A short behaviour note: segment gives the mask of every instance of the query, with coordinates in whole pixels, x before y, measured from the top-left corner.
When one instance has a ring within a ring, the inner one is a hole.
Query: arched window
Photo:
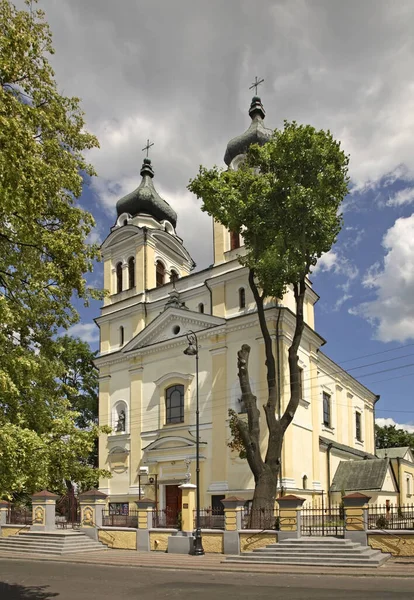
[[[127,219],[124,219],[123,221],[123,225],[126,226],[128,223]]]
[[[239,291],[239,307],[240,309],[244,309],[246,305],[245,290],[244,288],[240,288]]]
[[[119,330],[119,334],[120,346],[123,346],[124,342],[124,327],[122,326],[120,326]]]
[[[308,480],[307,475],[303,475],[302,480],[302,486],[303,490],[306,490],[308,485]]]
[[[240,237],[239,233],[235,232],[230,232],[230,250],[234,250],[235,249],[240,248]]]
[[[184,385],[175,385],[166,389],[166,423],[180,423],[184,422]]]
[[[135,287],[135,259],[134,257],[130,257],[128,261],[128,271],[129,285],[129,289]]]
[[[122,292],[122,287],[123,289],[122,282],[122,274],[123,276],[122,270],[123,272],[122,266],[122,262],[118,262],[116,266],[116,293],[118,293]]]
[[[202,303],[201,302],[198,306],[198,312],[200,313],[204,313],[204,304]]]
[[[173,284],[178,280],[179,276],[178,272],[176,270],[172,269],[170,273],[170,280]]]
[[[165,268],[164,264],[160,261],[156,261],[156,287],[160,287],[164,285],[165,281]]]

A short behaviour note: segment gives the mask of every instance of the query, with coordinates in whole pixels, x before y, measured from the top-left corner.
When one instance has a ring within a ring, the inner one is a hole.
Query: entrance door
[[[166,491],[165,498],[166,496],[166,515],[167,527],[177,527],[178,514],[181,512],[182,492],[178,485],[166,485],[165,489]]]

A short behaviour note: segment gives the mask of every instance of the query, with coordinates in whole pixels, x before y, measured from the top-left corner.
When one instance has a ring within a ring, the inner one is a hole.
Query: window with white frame
[[[325,391],[323,391],[323,425],[326,427],[331,428],[331,395]]]
[[[355,413],[355,436],[357,441],[362,442],[362,416],[361,412],[357,411]]]

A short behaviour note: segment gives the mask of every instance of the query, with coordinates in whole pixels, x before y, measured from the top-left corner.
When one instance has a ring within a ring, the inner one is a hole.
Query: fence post
[[[246,500],[235,496],[231,496],[221,501],[224,506],[225,520],[225,530],[223,534],[223,548],[224,554],[240,554],[240,532],[242,528],[242,524],[243,508]]]
[[[301,508],[306,499],[291,495],[287,495],[282,497],[277,498],[276,501],[279,505],[279,510],[280,528],[277,534],[278,538],[278,542],[288,539],[297,539],[301,538]]]
[[[103,523],[103,511],[105,508],[107,495],[96,489],[92,489],[79,494],[80,514],[80,529],[91,538],[98,540],[98,528],[101,528]]]
[[[32,495],[32,522],[31,531],[52,531],[56,529],[55,517],[56,507],[56,502],[58,495],[52,493],[47,490],[43,490]]]
[[[2,536],[1,529],[2,529],[2,525],[6,525],[7,523],[7,517],[9,509],[9,502],[0,500],[0,537]]]
[[[345,513],[345,539],[348,539],[366,546],[368,544],[367,540],[368,520],[368,502],[372,498],[358,492],[356,492],[342,497]]]
[[[153,509],[155,505],[154,501],[148,498],[143,498],[137,501],[136,501],[138,512],[137,546],[137,551],[150,551],[150,538],[149,531],[153,526]]]

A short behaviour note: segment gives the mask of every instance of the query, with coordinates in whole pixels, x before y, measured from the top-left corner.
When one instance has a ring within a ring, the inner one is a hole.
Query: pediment
[[[117,245],[128,240],[133,237],[143,232],[139,228],[132,224],[128,224],[119,228],[115,228],[107,237],[104,241],[101,246],[101,250],[103,251],[107,250],[113,246]]]
[[[167,435],[158,437],[158,438],[143,449],[144,452],[154,452],[162,450],[170,449],[187,449],[196,447],[196,441],[194,437],[188,432],[188,437]],[[204,442],[200,442],[201,446],[205,444]]]
[[[189,310],[185,308],[168,307],[143,330],[136,336],[123,348],[123,352],[128,352],[163,342],[182,339],[193,330],[195,333],[224,326],[226,322],[225,319]]]

